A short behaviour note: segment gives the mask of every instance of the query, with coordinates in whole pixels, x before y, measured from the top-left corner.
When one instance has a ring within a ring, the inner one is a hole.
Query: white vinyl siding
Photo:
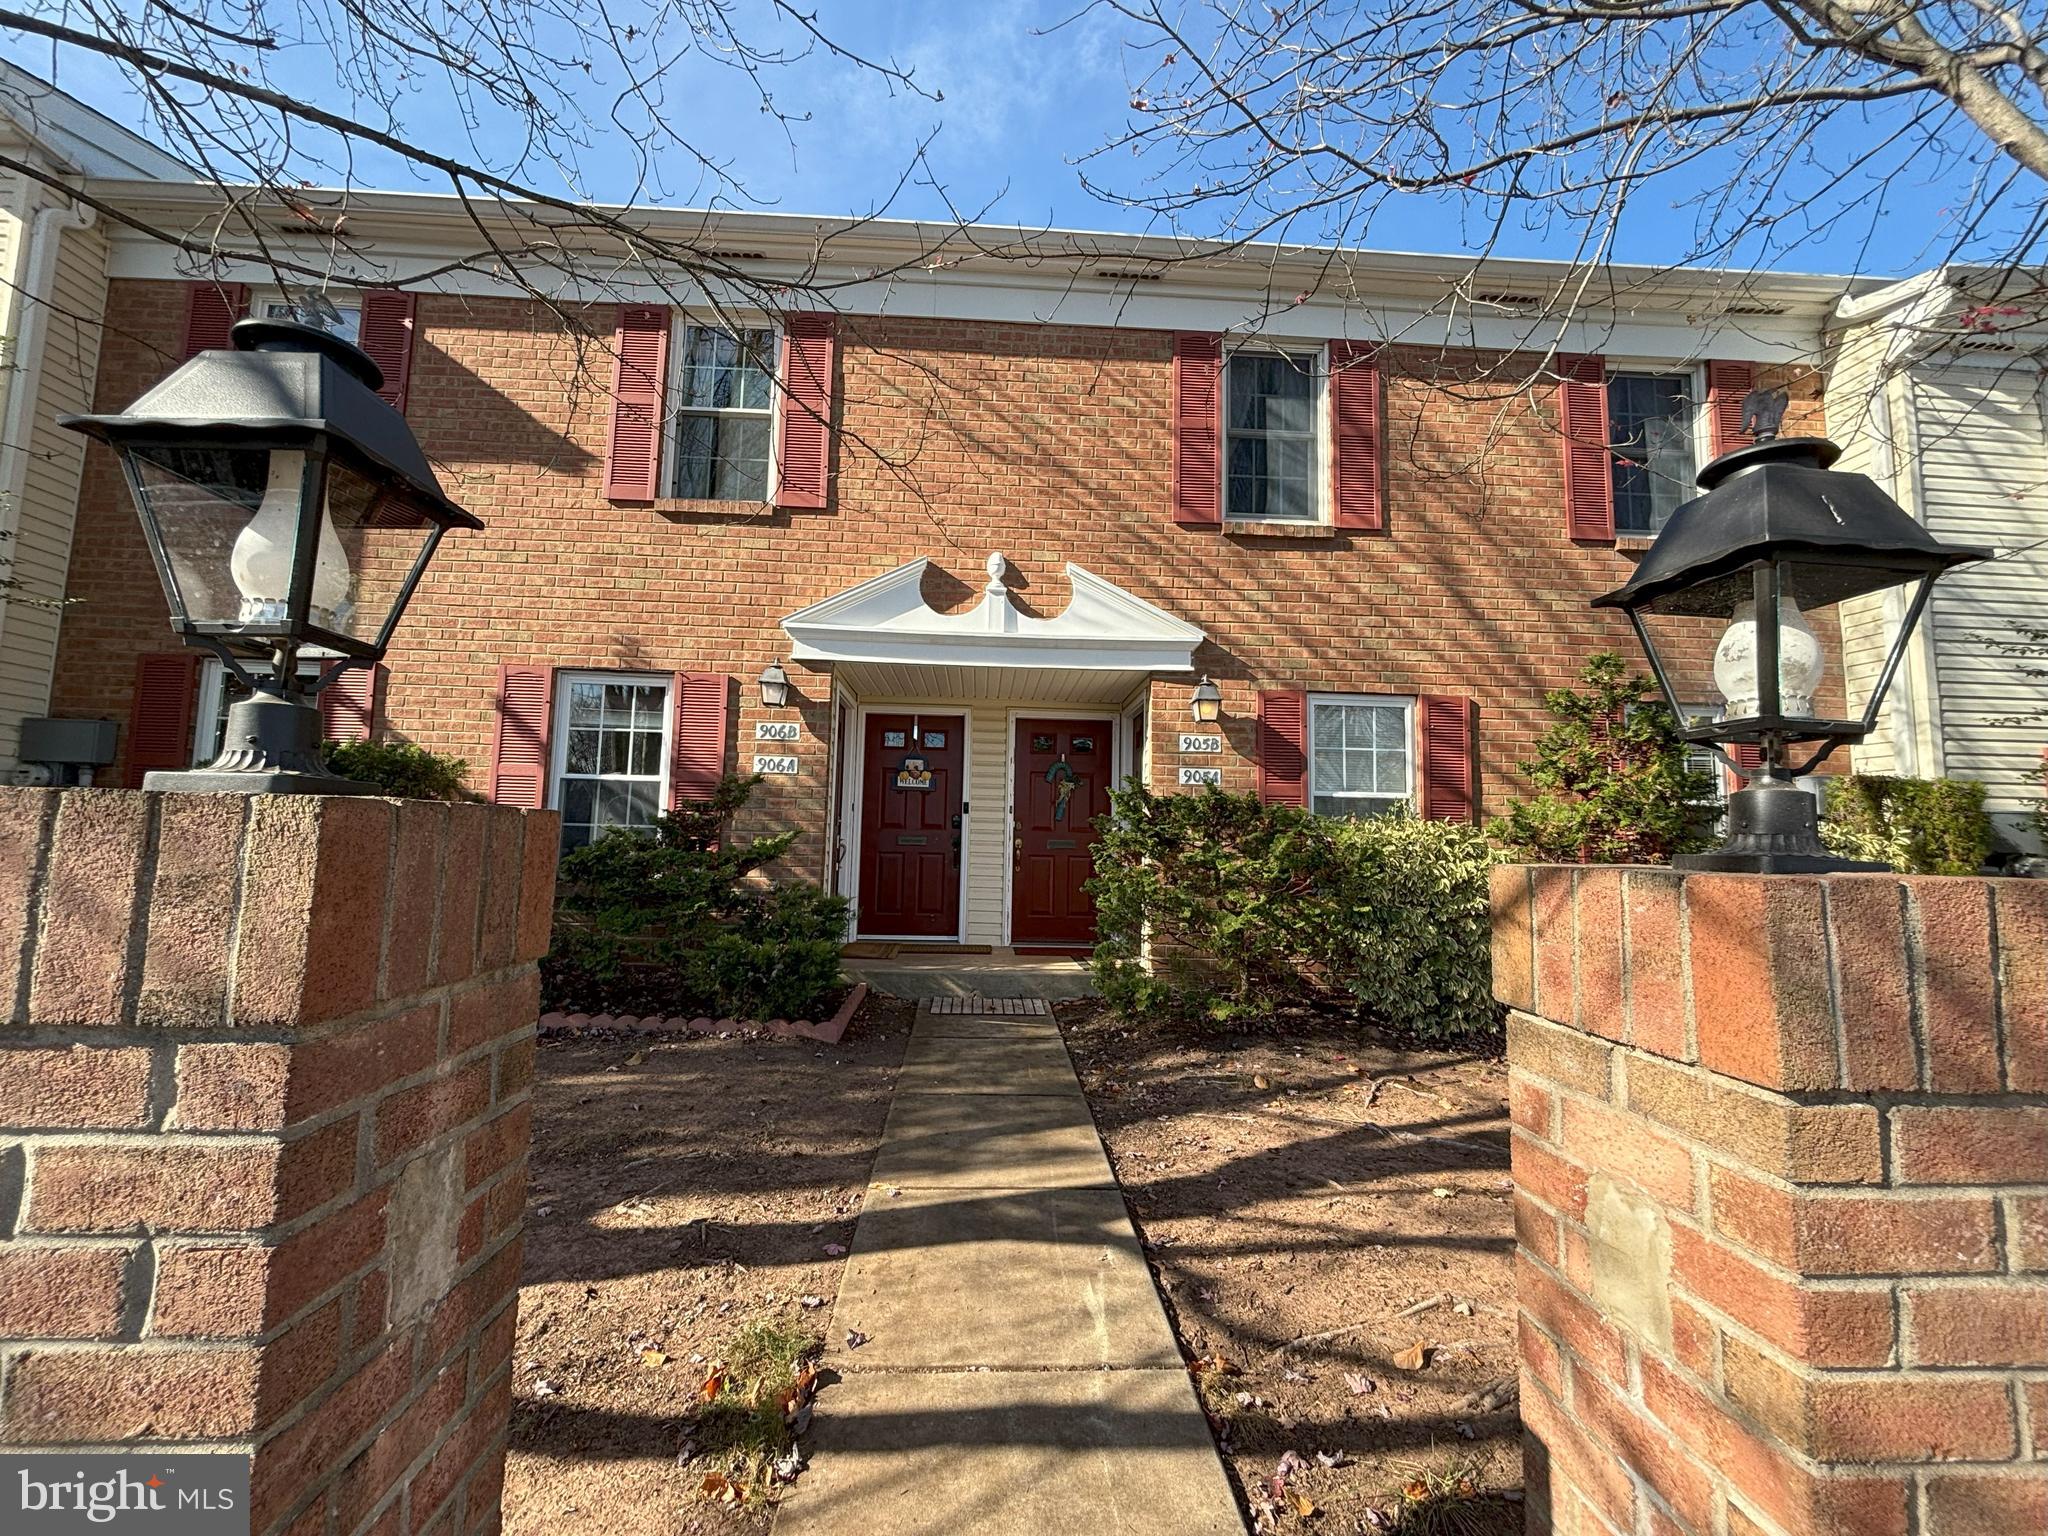
[[[2005,717],[2048,712],[2048,679],[2023,677],[2020,662],[1991,645],[1994,637],[2016,637],[2015,623],[2047,624],[2042,597],[2048,590],[2048,551],[2039,543],[2048,529],[2048,440],[2042,373],[2030,359],[1993,355],[1980,364],[1922,368],[1911,381],[1925,526],[1944,541],[1998,548],[2002,557],[1946,575],[1934,589],[1928,617],[1945,773],[1986,783],[1988,809],[2016,813],[2034,803],[2028,778],[2040,762],[2042,726],[1999,723]]]

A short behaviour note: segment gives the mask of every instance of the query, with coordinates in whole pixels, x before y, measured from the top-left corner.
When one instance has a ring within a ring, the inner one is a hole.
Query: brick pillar
[[[508,1410],[540,955],[547,939],[557,835],[553,814],[423,802],[0,789],[0,1164],[0,1444],[10,1449],[196,1446],[254,1454],[253,1532],[456,1536],[495,1529]]]
[[[1522,1384],[1531,1531],[1712,1536],[1974,1536],[2048,1529],[2048,883],[1890,876],[1753,877],[1639,868],[1514,867],[1497,870],[1493,890],[1495,988],[1509,1015]]]

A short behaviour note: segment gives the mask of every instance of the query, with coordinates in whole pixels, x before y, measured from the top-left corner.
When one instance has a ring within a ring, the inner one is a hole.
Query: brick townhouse
[[[330,730],[405,740],[467,759],[475,786],[503,802],[561,807],[568,845],[705,791],[722,771],[764,772],[745,825],[799,829],[789,867],[854,897],[860,936],[1056,948],[1090,940],[1090,823],[1127,774],[1166,790],[1208,782],[1342,816],[1401,806],[1466,820],[1502,805],[1544,721],[1540,700],[1601,647],[1635,652],[1624,626],[1587,602],[1620,582],[1703,458],[1737,441],[1742,395],[1759,380],[1791,389],[1790,431],[1820,429],[1824,329],[1840,280],[1617,271],[1545,364],[1534,307],[1564,276],[1541,263],[1499,263],[1484,302],[1446,304],[1464,263],[1432,257],[1258,249],[1169,263],[1183,248],[1137,237],[1044,237],[1032,262],[970,257],[875,281],[933,236],[881,223],[831,239],[821,271],[847,280],[830,303],[733,319],[652,302],[540,302],[471,277],[408,293],[361,282],[329,290],[455,497],[489,526],[445,541],[381,671],[329,691]],[[173,644],[156,578],[112,456],[95,447],[83,472],[53,712],[123,721],[118,781],[211,757],[226,700],[219,666]],[[192,280],[160,245],[114,235],[97,405],[117,410],[244,315],[276,312],[287,296],[254,269]],[[350,227],[361,249],[454,253],[471,237],[444,199],[381,194],[355,202]],[[716,235],[769,280],[815,262],[827,221],[732,214]],[[138,183],[101,191],[168,218],[197,192]],[[1221,719],[1198,726],[1189,699],[1205,676],[1221,689]],[[791,679],[786,705],[765,706],[757,678],[778,661]],[[1816,616],[1837,658],[1832,614]]]

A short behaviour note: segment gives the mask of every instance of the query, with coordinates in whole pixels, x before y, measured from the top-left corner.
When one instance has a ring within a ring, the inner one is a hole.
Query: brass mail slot
[[[1048,839],[1044,846],[1049,850],[1069,850],[1078,847],[1078,839]]]
[[[898,840],[899,846],[925,846],[927,842],[927,837],[923,835],[899,835]]]

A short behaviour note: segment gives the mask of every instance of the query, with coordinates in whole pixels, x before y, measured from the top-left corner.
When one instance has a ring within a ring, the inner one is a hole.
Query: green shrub
[[[466,788],[467,762],[456,756],[439,754],[408,742],[332,741],[323,745],[323,754],[331,770],[342,777],[375,785],[386,796],[448,801],[474,800],[480,798]]]
[[[1717,815],[1711,775],[1692,769],[1669,708],[1652,699],[1653,681],[1631,671],[1618,655],[1603,652],[1590,658],[1581,675],[1581,687],[1552,690],[1544,696],[1545,707],[1556,722],[1538,741],[1535,758],[1519,766],[1541,793],[1531,800],[1515,802],[1488,826],[1492,836],[1522,859],[1551,863],[1668,863],[1673,855],[1711,847]]]
[[[2035,801],[2029,817],[2033,833],[2043,852],[2048,854],[2048,749],[2044,749],[2041,761],[2031,776],[2040,787],[2041,795]]]
[[[1873,858],[1889,864],[1904,874],[1974,875],[1990,856],[1993,826],[1984,808],[1985,787],[1977,781],[1958,779],[1932,780],[1871,775],[1846,775],[1830,780],[1821,835],[1829,848],[1848,857]]]
[[[552,947],[542,963],[544,1007],[619,1014],[686,1013],[757,1019],[810,1017],[838,984],[847,902],[806,882],[767,884],[751,877],[789,849],[796,833],[783,832],[747,840],[734,839],[730,823],[757,780],[727,778],[710,801],[665,815],[642,833],[614,833],[565,856],[560,865]]]
[[[1491,997],[1487,871],[1497,856],[1477,828],[1404,816],[1340,822],[1214,790],[1189,795],[1158,795],[1132,783],[1115,792],[1095,854],[1099,941],[1093,967],[1104,997],[1123,1012],[1229,1020],[1263,1017],[1288,1008],[1342,1006],[1412,1035],[1441,1038],[1489,1033],[1500,1018]],[[1149,936],[1153,966],[1141,960]]]

